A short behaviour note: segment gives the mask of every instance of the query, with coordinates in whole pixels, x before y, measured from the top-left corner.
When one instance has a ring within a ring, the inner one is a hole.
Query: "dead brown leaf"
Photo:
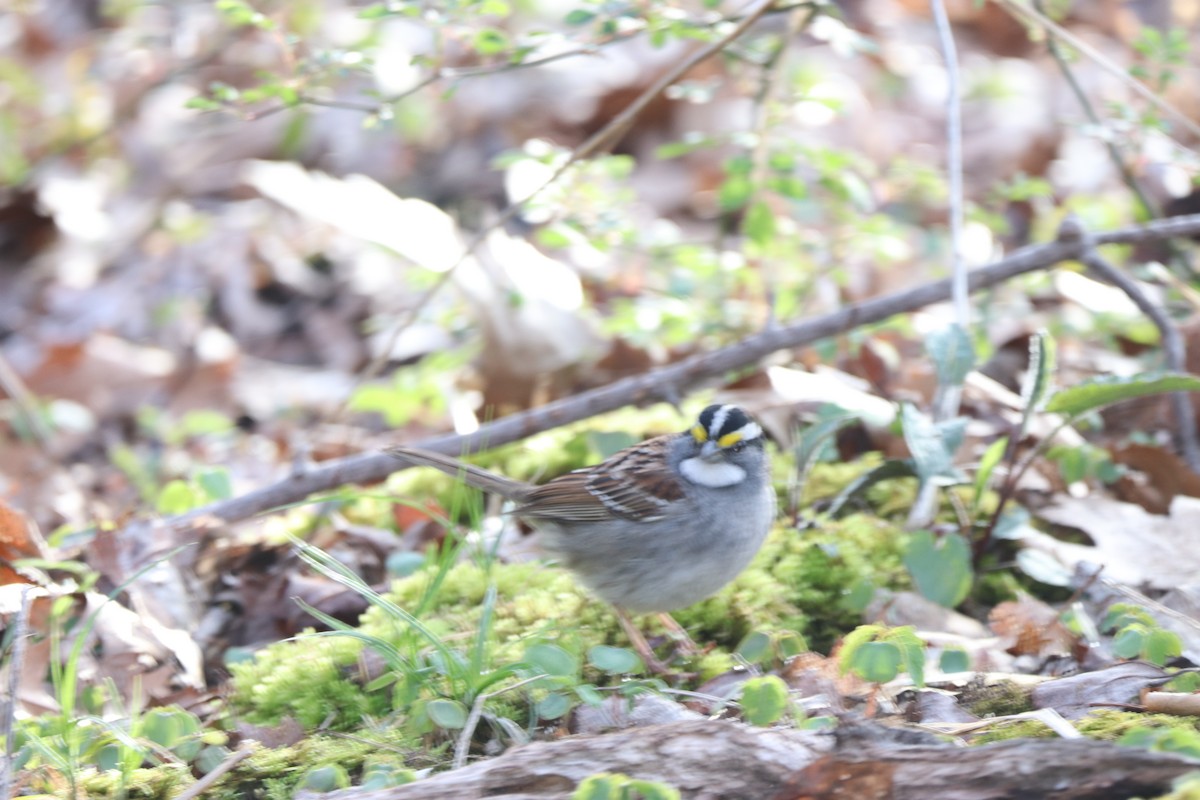
[[[46,547],[35,527],[22,513],[0,500],[0,585],[33,582],[24,576],[12,565],[14,561],[27,558],[46,558]]]
[[[1061,621],[1056,610],[1035,598],[1027,596],[1017,601],[1003,602],[994,607],[989,615],[989,623],[993,631],[1002,639],[1007,651],[1014,655],[1035,655],[1043,658],[1071,653],[1078,639]]]

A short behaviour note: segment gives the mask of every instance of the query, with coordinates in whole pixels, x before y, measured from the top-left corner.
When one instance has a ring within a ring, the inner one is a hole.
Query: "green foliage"
[[[907,672],[916,686],[924,686],[924,645],[911,626],[892,628],[880,625],[860,625],[844,637],[839,655],[839,669],[842,674],[851,672],[872,683],[885,683],[895,678],[902,672]]]
[[[661,782],[633,779],[619,773],[601,773],[588,777],[582,781],[571,796],[572,800],[680,800],[680,794],[677,790]]]
[[[250,721],[269,724],[289,715],[305,726],[349,730],[366,718],[395,714],[402,729],[414,735],[443,728],[448,718],[431,719],[428,703],[442,698],[469,709],[483,693],[489,714],[525,725],[534,716],[551,719],[577,703],[598,702],[595,685],[641,674],[642,667],[608,608],[584,595],[571,573],[539,564],[486,565],[467,560],[441,570],[432,564],[395,583],[391,593],[374,599],[360,626],[337,637],[308,637],[263,648],[252,661],[231,665],[233,676],[230,704]],[[730,650],[749,640],[759,642],[751,660],[765,664],[788,657],[804,648],[804,637],[825,648],[858,619],[859,609],[847,595],[855,585],[903,586],[907,582],[899,559],[903,538],[892,524],[866,515],[853,515],[801,537],[780,530],[773,533],[752,566],[721,593],[675,615],[697,640],[716,643],[718,648],[691,666],[707,677],[733,667]],[[364,686],[356,680],[355,666],[364,645],[383,655],[392,670],[385,678]],[[419,611],[420,633],[391,607]],[[814,474],[819,485],[825,465],[819,465]],[[845,465],[829,465],[829,469],[846,473]],[[636,690],[640,681],[619,684]]]
[[[1142,26],[1138,30],[1133,46],[1136,51],[1144,60],[1144,64],[1137,64],[1130,67],[1130,74],[1147,83],[1157,92],[1163,92],[1175,81],[1179,67],[1185,67],[1188,61],[1190,47],[1188,31],[1181,28],[1173,28],[1168,31],[1163,31],[1151,26]]]
[[[1115,603],[1107,611],[1100,627],[1102,631],[1114,633],[1113,651],[1118,657],[1129,659],[1140,658],[1161,667],[1169,660],[1182,654],[1182,641],[1178,635],[1161,627],[1158,623],[1145,609],[1129,603]]]
[[[1117,402],[1142,397],[1180,391],[1200,391],[1200,378],[1191,375],[1158,373],[1127,377],[1104,376],[1089,380],[1072,387],[1061,389],[1050,396],[1045,405],[1045,412],[1062,414],[1069,417],[1077,418]]]
[[[903,561],[921,594],[933,601],[948,608],[953,608],[964,600],[971,588],[973,575],[970,548],[965,538],[957,533],[951,532],[935,539],[930,531],[917,531],[910,535],[903,557]]]
[[[928,336],[925,343],[927,352],[934,364],[939,386],[956,386],[961,385],[975,365],[975,354],[974,345],[968,332],[959,325],[953,324],[935,331]]]
[[[954,455],[961,444],[965,428],[966,419],[961,417],[936,423],[909,403],[901,406],[901,418],[905,441],[910,451],[916,472],[922,483],[932,482],[938,485],[952,485],[963,481],[964,477],[953,463]]]
[[[753,725],[764,726],[772,724],[781,719],[790,708],[790,697],[787,685],[782,679],[774,675],[752,677],[742,684],[740,703],[745,720]]]
[[[1155,752],[1164,752],[1186,756],[1193,759],[1200,759],[1200,731],[1180,728],[1154,728],[1145,727],[1132,729],[1118,740],[1121,745],[1138,747]]]
[[[944,673],[964,672],[970,669],[970,658],[968,653],[963,649],[959,647],[948,647],[943,650],[939,659],[939,669]]]

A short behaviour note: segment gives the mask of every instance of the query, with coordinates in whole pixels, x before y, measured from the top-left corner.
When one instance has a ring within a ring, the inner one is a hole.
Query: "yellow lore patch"
[[[695,425],[690,432],[694,439],[699,443],[705,443],[708,439],[708,434],[704,427],[700,425]]]
[[[722,435],[718,440],[718,445],[722,448],[726,448],[735,445],[743,439],[743,432],[737,431]]]

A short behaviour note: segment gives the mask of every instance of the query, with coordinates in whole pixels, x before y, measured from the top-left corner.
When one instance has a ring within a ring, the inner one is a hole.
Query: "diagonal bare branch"
[[[860,303],[820,316],[765,330],[730,346],[697,356],[485,424],[470,435],[446,434],[411,444],[451,456],[497,446],[630,405],[640,405],[677,398],[702,386],[718,382],[729,373],[755,364],[774,352],[807,344],[952,298],[951,279],[944,279]],[[380,451],[337,459],[239,497],[217,502],[163,522],[181,530],[213,517],[230,524],[302,500],[311,495],[347,484],[376,482],[408,466]],[[1074,231],[1050,243],[1022,248],[1006,258],[969,273],[971,292],[992,287],[1023,274],[1046,269],[1065,261],[1082,259],[1094,245],[1125,244],[1200,235],[1200,214],[1179,217],[1098,233],[1084,240]]]

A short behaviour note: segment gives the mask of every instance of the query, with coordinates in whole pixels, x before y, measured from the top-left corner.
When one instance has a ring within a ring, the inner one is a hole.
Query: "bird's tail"
[[[384,448],[385,453],[415,466],[426,466],[438,469],[479,489],[522,503],[534,487],[530,484],[500,476],[476,466],[442,454],[422,449],[399,447]]]

